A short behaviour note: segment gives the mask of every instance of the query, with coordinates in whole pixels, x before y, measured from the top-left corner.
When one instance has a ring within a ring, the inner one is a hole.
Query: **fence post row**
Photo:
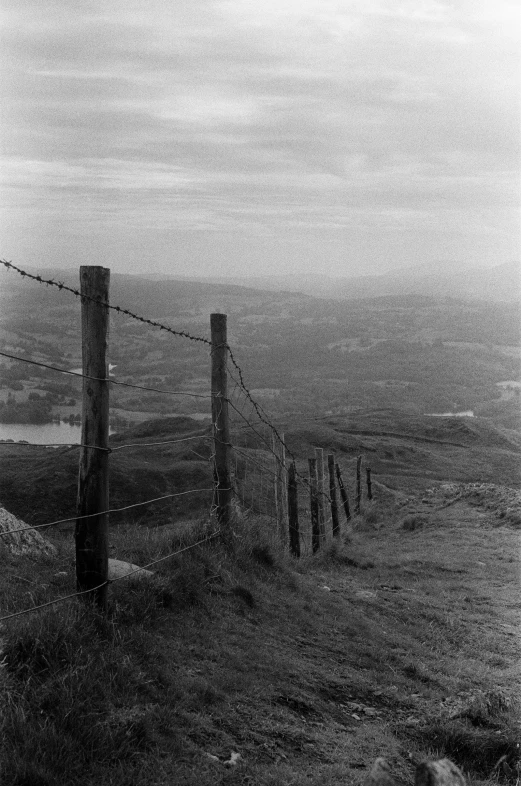
[[[100,609],[106,610],[108,585],[101,586],[108,578],[108,513],[100,513],[109,509],[108,459],[109,415],[109,393],[107,359],[109,312],[105,304],[109,302],[110,270],[99,266],[81,266],[80,271],[82,349],[82,370],[83,376],[81,448],[80,452],[75,537],[77,590],[82,591],[96,589],[84,597],[88,600],[94,600]]]
[[[210,316],[211,336],[211,402],[215,460],[214,471],[216,487],[216,497],[217,519],[225,538],[230,532],[232,518],[231,511],[232,492],[231,483],[230,448],[230,433],[227,382],[227,359],[228,355],[227,334],[227,315],[213,312]]]

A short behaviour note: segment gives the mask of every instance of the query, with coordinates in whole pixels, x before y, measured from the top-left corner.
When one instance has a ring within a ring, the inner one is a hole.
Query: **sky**
[[[493,266],[519,258],[519,181],[520,13],[518,3],[505,0],[194,0],[50,0],[3,0],[0,16],[1,117],[0,256],[18,265],[67,268],[100,263],[117,272],[149,272],[199,276],[270,275],[316,273],[331,276],[365,275],[418,265]]]

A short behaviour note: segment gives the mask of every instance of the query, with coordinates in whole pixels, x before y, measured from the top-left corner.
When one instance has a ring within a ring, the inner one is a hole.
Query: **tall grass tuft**
[[[144,712],[137,723],[117,724],[110,721],[111,713],[126,692],[139,693],[141,676],[139,654],[146,646],[137,629],[131,637],[123,637],[113,624],[102,621],[92,610],[71,604],[67,607],[56,607],[29,618],[21,618],[7,630],[4,651],[4,667],[1,671],[4,704],[0,725],[3,744],[1,770],[2,784],[16,786],[67,784],[74,785],[84,783],[85,773],[99,766],[110,768],[124,757],[132,760],[155,745],[152,727]]]

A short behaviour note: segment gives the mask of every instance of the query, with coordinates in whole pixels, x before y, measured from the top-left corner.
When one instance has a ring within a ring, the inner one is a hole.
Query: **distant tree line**
[[[17,401],[15,397],[12,393],[8,393],[8,399],[4,402],[0,402],[0,423],[21,423],[42,424],[52,421],[52,403],[48,396],[41,396],[35,393],[30,393],[27,401]]]

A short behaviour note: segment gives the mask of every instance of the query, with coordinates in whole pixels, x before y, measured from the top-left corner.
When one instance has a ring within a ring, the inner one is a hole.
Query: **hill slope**
[[[275,421],[302,474],[307,476],[309,459],[317,446],[334,453],[342,469],[350,496],[354,497],[356,456],[362,455],[364,467],[371,467],[374,480],[406,494],[446,481],[492,483],[517,488],[521,486],[521,441],[518,432],[492,426],[485,418],[436,418],[408,415],[395,410],[361,410],[348,417],[282,419]],[[148,421],[111,437],[110,478],[111,508],[120,508],[164,495],[195,490],[195,493],[113,515],[114,524],[136,522],[152,526],[168,517],[199,515],[208,509],[212,494],[210,426],[198,427],[192,419],[175,417]],[[78,448],[43,448],[4,444],[0,448],[0,504],[30,524],[39,524],[76,515]],[[232,430],[232,443],[240,447],[239,459],[261,457],[267,446],[256,433],[244,430],[240,421],[236,430]],[[252,483],[256,480],[248,474],[246,482]]]
[[[111,616],[107,624],[76,607],[63,604],[8,623],[3,631],[1,774],[5,786],[81,786],[171,786],[212,786],[217,783],[304,786],[360,784],[377,755],[386,755],[401,783],[412,783],[412,761],[427,755],[450,756],[477,784],[491,783],[499,771],[505,782],[515,783],[520,729],[515,703],[521,686],[516,638],[519,627],[517,532],[500,524],[486,509],[449,496],[444,504],[425,505],[422,519],[406,513],[422,501],[410,500],[407,508],[380,510],[376,519],[357,519],[344,545],[331,546],[321,555],[296,563],[282,556],[269,533],[254,521],[244,521],[233,553],[214,543],[186,552],[159,566],[155,582],[111,587]],[[59,558],[42,564],[14,559],[5,564],[0,585],[4,609],[11,611],[73,591],[72,543],[58,538]],[[168,532],[144,543],[140,533],[129,527],[112,537],[117,556],[133,561],[149,558],[184,542]]]

